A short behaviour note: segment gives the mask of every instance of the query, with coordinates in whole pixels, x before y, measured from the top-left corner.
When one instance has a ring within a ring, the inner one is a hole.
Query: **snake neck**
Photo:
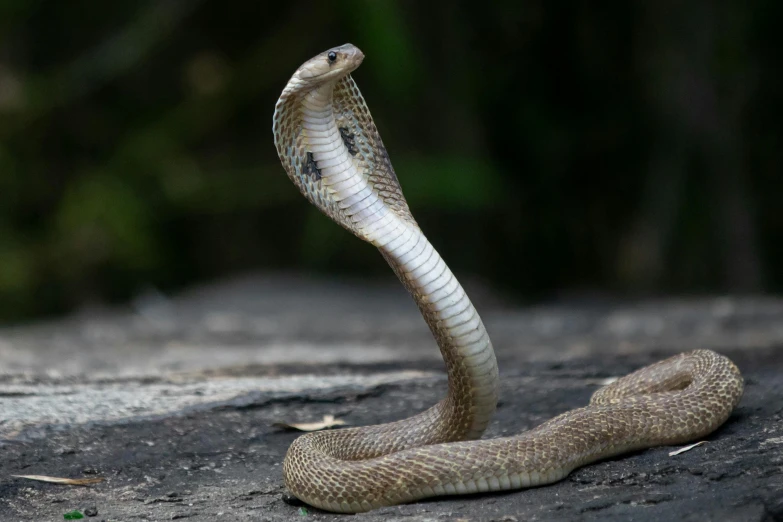
[[[479,438],[489,423],[496,408],[498,396],[498,369],[493,347],[482,321],[472,303],[454,275],[434,248],[418,228],[410,232],[411,226],[406,224],[399,235],[380,248],[382,254],[413,298],[439,346],[448,373],[449,393],[446,399],[438,406],[447,410],[446,418],[451,416],[450,425],[459,427],[447,440],[467,440]]]
[[[421,414],[434,419],[431,426],[423,429],[431,431],[430,442],[439,442],[478,438],[486,428],[496,408],[498,393],[498,371],[494,352],[487,332],[476,310],[456,278],[416,224],[400,215],[386,204],[371,180],[372,166],[368,168],[352,154],[352,146],[362,147],[362,136],[354,136],[353,142],[347,141],[338,123],[339,116],[334,113],[332,99],[333,84],[326,84],[304,95],[301,104],[302,130],[306,137],[308,160],[313,160],[310,168],[317,172],[332,201],[336,201],[349,230],[377,247],[415,301],[440,348],[448,372],[449,392],[447,398],[429,411]]]

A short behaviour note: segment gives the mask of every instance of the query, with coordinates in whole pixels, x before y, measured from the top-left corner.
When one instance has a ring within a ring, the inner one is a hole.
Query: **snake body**
[[[348,44],[323,52],[303,64],[290,79],[276,104],[273,127],[276,149],[288,176],[312,204],[352,233],[377,247],[414,299],[439,346],[446,365],[449,385],[446,398],[426,411],[400,421],[372,426],[306,434],[293,441],[282,466],[285,484],[294,495],[309,504],[329,511],[355,513],[433,496],[516,489],[559,481],[579,466],[628,451],[659,445],[677,444],[705,436],[725,422],[743,394],[743,381],[737,367],[727,358],[709,350],[697,350],[645,367],[596,391],[587,407],[568,411],[531,430],[512,437],[478,441],[495,411],[498,395],[498,369],[492,345],[480,317],[460,284],[419,228],[410,211],[372,117],[350,73],[360,65],[365,55],[355,46]]]

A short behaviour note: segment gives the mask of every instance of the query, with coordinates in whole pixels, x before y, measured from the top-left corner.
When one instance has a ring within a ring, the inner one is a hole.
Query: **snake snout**
[[[365,56],[363,52],[357,47],[351,44],[345,44],[346,52],[347,57],[354,66],[354,67],[358,67],[362,62]]]

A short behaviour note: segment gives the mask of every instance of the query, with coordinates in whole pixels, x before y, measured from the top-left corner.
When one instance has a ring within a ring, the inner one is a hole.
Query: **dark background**
[[[152,287],[168,293],[188,285],[247,272],[278,271],[394,277],[377,252],[320,215],[292,186],[276,157],[271,132],[273,105],[290,75],[302,62],[334,45],[351,42],[366,52],[365,62],[354,75],[367,100],[417,220],[458,276],[482,280],[509,298],[524,303],[584,295],[631,296],[675,294],[780,292],[783,288],[783,132],[782,3],[775,0],[659,2],[429,1],[323,1],[157,0],[138,2],[0,0],[0,321],[13,321],[128,299]]]

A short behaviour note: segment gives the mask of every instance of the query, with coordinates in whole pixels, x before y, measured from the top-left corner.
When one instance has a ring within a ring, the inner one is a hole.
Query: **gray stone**
[[[105,520],[240,520],[341,519],[288,499],[280,474],[285,450],[297,434],[274,427],[275,422],[315,421],[330,413],[356,426],[400,419],[441,399],[446,384],[438,353],[414,305],[398,286],[324,282],[282,276],[242,280],[199,289],[170,300],[158,295],[140,298],[129,311],[93,310],[54,322],[0,329],[0,519],[5,520],[54,520],[81,506],[94,506]],[[783,301],[770,298],[662,300],[629,304],[599,302],[517,309],[468,283],[496,346],[502,377],[501,404],[486,437],[504,436],[528,429],[565,410],[584,405],[601,382],[682,350],[705,346],[729,355],[739,366],[747,380],[746,393],[735,413],[704,445],[670,458],[670,448],[655,448],[583,467],[558,484],[511,493],[445,498],[390,508],[355,517],[361,520],[780,520],[783,508]],[[78,478],[103,477],[105,482],[89,487],[62,486],[10,477],[31,474]]]

